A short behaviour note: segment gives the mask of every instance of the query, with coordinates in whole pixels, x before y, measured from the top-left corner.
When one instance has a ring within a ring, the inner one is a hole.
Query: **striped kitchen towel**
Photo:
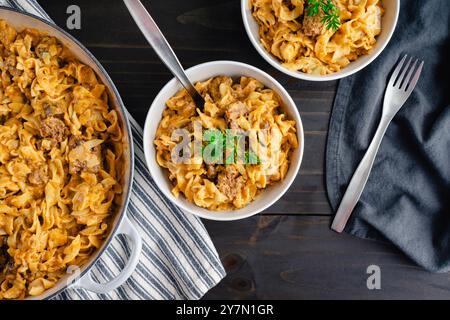
[[[95,294],[82,289],[68,289],[57,296],[56,299],[199,299],[222,279],[225,273],[215,248],[205,228],[199,219],[189,214],[184,213],[165,198],[159,190],[147,171],[144,159],[142,136],[142,129],[132,117],[130,117],[135,149],[135,171],[133,189],[128,210],[128,216],[138,229],[143,239],[143,250],[138,266],[129,280],[122,286],[113,292],[106,295]],[[100,282],[104,282],[120,272],[126,261],[129,251],[127,243],[123,237],[117,237],[110,245],[92,271],[93,279]],[[25,11],[50,21],[50,18],[35,0],[0,0],[0,5]]]

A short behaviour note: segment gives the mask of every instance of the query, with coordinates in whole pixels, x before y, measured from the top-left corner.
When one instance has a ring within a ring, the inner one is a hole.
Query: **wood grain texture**
[[[210,299],[228,298],[233,299],[448,299],[450,295],[449,278],[448,274],[431,274],[417,267],[390,245],[372,241],[364,241],[348,235],[339,235],[329,230],[331,217],[266,215],[254,217],[243,222],[220,223],[207,221],[206,225],[221,255],[228,274],[221,284],[209,292],[205,298]],[[367,267],[371,265],[378,265],[381,270],[381,290],[368,290],[366,283],[368,276]]]
[[[167,0],[159,1],[143,0],[186,68],[211,60],[234,60],[249,63],[268,72],[284,85],[295,101],[302,117],[305,130],[305,154],[300,174],[287,194],[262,215],[241,221],[228,223],[204,222],[220,254],[228,273],[223,282],[206,295],[205,299],[287,299],[416,298],[450,298],[450,282],[447,275],[434,275],[421,270],[390,245],[361,240],[345,235],[337,235],[329,230],[331,210],[327,200],[324,181],[324,155],[329,117],[335,93],[337,82],[314,83],[302,81],[285,76],[265,62],[252,47],[242,25],[239,0]],[[140,124],[144,123],[147,111],[154,97],[172,76],[150,48],[132,20],[121,1],[115,0],[80,1],[72,0],[40,0],[41,4],[60,26],[65,26],[67,17],[66,11],[67,5],[78,4],[82,11],[82,30],[69,31],[91,50],[106,68],[117,86],[128,109]],[[382,273],[382,290],[369,291],[366,286],[366,268],[371,264],[380,265]]]

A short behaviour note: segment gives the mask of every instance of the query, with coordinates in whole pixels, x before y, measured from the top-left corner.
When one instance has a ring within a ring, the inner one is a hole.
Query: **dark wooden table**
[[[346,235],[337,235],[329,229],[332,212],[327,200],[324,181],[324,156],[329,118],[337,82],[316,83],[301,81],[285,76],[273,68],[262,59],[250,44],[242,24],[239,0],[148,0],[143,2],[149,9],[186,68],[212,60],[234,60],[248,63],[267,71],[282,83],[293,97],[300,111],[305,127],[305,155],[300,173],[290,191],[280,200],[263,214],[241,221],[225,223],[204,221],[229,275],[215,288],[206,295],[204,299],[341,299],[450,298],[450,277],[445,274],[431,274],[416,266],[391,245],[363,240]],[[147,111],[155,95],[172,76],[147,44],[126,10],[122,1],[100,0],[95,1],[55,0],[40,0],[41,4],[60,26],[65,27],[68,16],[66,12],[68,5],[77,4],[81,9],[81,30],[69,31],[92,51],[108,71],[118,88],[130,113],[143,125]],[[378,265],[381,269],[381,290],[369,290],[366,285],[368,265]]]

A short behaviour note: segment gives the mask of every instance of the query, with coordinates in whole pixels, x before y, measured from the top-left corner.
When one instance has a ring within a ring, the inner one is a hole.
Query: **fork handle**
[[[195,100],[197,98],[202,100],[202,98],[197,96],[198,94],[195,88],[185,73],[180,62],[164,36],[155,22],[141,2],[138,0],[124,0],[124,2],[135,22],[145,37],[159,57],[172,73]]]
[[[392,119],[391,117],[382,116],[381,120],[374,137],[370,144],[370,145],[354,174],[346,191],[335,216],[331,228],[340,234],[343,231],[352,212],[359,200],[370,174],[379,148],[386,131]]]

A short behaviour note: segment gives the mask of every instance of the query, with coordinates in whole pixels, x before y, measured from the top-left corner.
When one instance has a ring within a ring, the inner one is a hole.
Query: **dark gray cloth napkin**
[[[450,0],[402,0],[399,22],[392,40],[379,58],[367,68],[355,75],[340,82],[331,117],[326,156],[326,180],[328,195],[331,205],[336,210],[354,171],[361,160],[374,134],[380,119],[385,88],[392,69],[400,57],[406,53],[425,60],[425,66],[417,87],[410,98],[392,122],[383,141],[374,165],[372,173],[359,203],[355,209],[345,231],[359,237],[390,241],[419,265],[430,271],[439,272],[450,271]]]

